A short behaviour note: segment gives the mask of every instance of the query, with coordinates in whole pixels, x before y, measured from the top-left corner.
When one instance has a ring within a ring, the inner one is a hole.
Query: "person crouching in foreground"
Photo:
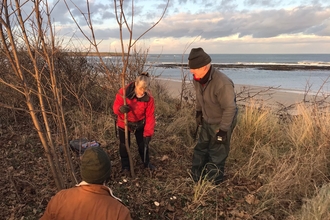
[[[154,171],[155,167],[149,162],[149,143],[154,133],[155,121],[154,111],[155,111],[154,99],[148,90],[150,79],[148,73],[142,73],[136,77],[135,81],[128,84],[125,89],[126,99],[126,105],[124,105],[123,92],[123,88],[119,89],[113,105],[113,110],[117,117],[117,123],[120,143],[119,148],[121,160],[122,170],[123,173],[130,171],[129,157],[125,145],[125,129],[124,114],[127,113],[128,129],[128,140],[129,146],[131,145],[130,132],[134,133],[138,148],[139,154],[144,164],[144,167]]]
[[[131,220],[130,211],[122,204],[120,199],[116,198],[112,193],[111,189],[104,184],[110,180],[111,164],[108,155],[103,151],[101,147],[88,147],[82,156],[80,169],[81,175],[83,181],[73,188],[62,190],[53,197],[48,204],[44,214],[41,218],[41,220],[71,220],[75,219],[90,220]]]
[[[224,178],[224,172],[225,162],[230,150],[230,141],[232,132],[236,124],[237,107],[236,102],[236,95],[234,89],[234,85],[231,79],[211,65],[211,57],[201,48],[193,48],[190,53],[188,59],[189,67],[194,79],[193,82],[196,92],[196,118],[197,126],[201,126],[198,142],[194,148],[191,172],[194,181],[196,182],[206,177],[207,180],[214,181],[214,185],[222,182]]]

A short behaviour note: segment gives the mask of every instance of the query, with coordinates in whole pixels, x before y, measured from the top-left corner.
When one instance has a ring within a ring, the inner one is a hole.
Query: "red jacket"
[[[137,98],[134,91],[135,87],[135,82],[131,82],[125,89],[126,93],[126,104],[130,107],[131,111],[127,113],[127,118],[128,122],[137,122],[145,119],[144,133],[143,136],[145,137],[154,135],[155,119],[154,112],[155,108],[154,103],[154,99],[150,93],[146,93],[142,98]],[[124,114],[119,111],[119,108],[124,105],[123,94],[123,88],[120,88],[116,96],[113,106],[113,110],[117,117],[117,126],[124,129],[125,126],[124,121]]]
[[[130,211],[119,201],[113,197],[108,187],[101,185],[92,184],[86,185],[78,186],[58,192],[50,201],[48,204],[44,214],[40,220],[72,220],[76,219],[93,220],[131,220]]]

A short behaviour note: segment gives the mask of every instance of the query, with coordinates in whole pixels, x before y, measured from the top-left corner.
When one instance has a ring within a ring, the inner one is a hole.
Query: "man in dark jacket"
[[[194,148],[191,173],[195,182],[203,178],[213,181],[216,185],[223,181],[225,161],[229,154],[231,134],[236,124],[237,107],[236,102],[236,95],[234,89],[234,85],[231,79],[211,65],[211,57],[201,48],[193,48],[190,53],[188,59],[188,63],[190,70],[194,78],[193,82],[196,92],[196,121],[198,126],[201,125],[198,142]]]
[[[62,190],[53,197],[48,204],[45,212],[41,219],[42,220],[71,220],[76,219],[93,220],[97,219],[104,220],[131,220],[130,211],[121,202],[120,200],[113,195],[111,189],[104,184],[110,179],[111,165],[110,160],[107,154],[103,151],[101,147],[88,147],[82,156],[80,169],[81,171],[82,182],[73,188]]]

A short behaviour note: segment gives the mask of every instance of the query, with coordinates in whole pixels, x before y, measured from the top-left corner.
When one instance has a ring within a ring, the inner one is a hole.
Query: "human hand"
[[[219,143],[225,143],[227,139],[227,132],[223,131],[220,129],[219,130],[216,134],[216,141]]]
[[[202,123],[202,111],[196,111],[196,123],[197,125],[201,125]]]
[[[128,113],[130,111],[130,107],[127,105],[122,105],[119,109],[120,112],[123,113]]]

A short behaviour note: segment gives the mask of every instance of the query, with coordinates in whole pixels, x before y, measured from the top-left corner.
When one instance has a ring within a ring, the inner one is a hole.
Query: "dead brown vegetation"
[[[327,111],[320,114],[310,114],[304,105],[296,106],[300,116],[291,119],[285,123],[268,107],[261,108],[251,103],[246,107],[240,107],[239,121],[234,133],[231,152],[227,164],[226,181],[215,188],[211,183],[203,181],[199,185],[194,184],[187,171],[190,167],[192,149],[194,145],[192,134],[195,127],[191,103],[183,103],[182,108],[177,108],[179,100],[172,99],[155,80],[153,90],[156,101],[157,124],[155,134],[150,145],[151,159],[158,169],[152,173],[144,169],[135,150],[132,151],[136,177],[123,178],[119,173],[120,163],[118,148],[118,141],[115,136],[113,120],[107,111],[92,111],[90,123],[86,123],[79,107],[69,113],[70,137],[75,138],[84,133],[90,138],[95,138],[108,153],[112,161],[112,177],[109,185],[117,196],[121,198],[131,211],[134,219],[303,219],[318,213],[318,219],[326,219],[329,208],[326,191],[329,178],[329,149],[327,131],[330,122]],[[49,171],[49,168],[39,141],[25,113],[15,112],[16,120],[1,120],[1,164],[5,172],[1,180],[2,190],[1,212],[4,219],[19,219],[23,216],[27,219],[36,219],[42,214],[49,200],[57,191]],[[79,182],[79,156],[71,151],[76,176]],[[322,214],[316,207],[322,207]]]
[[[328,185],[329,179],[329,108],[326,101],[327,96],[309,103],[304,100],[301,105],[285,106],[281,109],[281,115],[288,116],[287,112],[289,108],[294,108],[299,116],[282,118],[272,109],[249,101],[257,97],[249,91],[243,91],[238,97],[248,103],[240,108],[239,121],[234,133],[231,153],[227,165],[226,181],[216,187],[205,181],[195,185],[188,173],[194,141],[192,135],[195,129],[193,114],[193,96],[188,90],[183,89],[179,100],[172,99],[161,85],[154,81],[153,86],[153,94],[156,100],[156,112],[157,122],[156,131],[150,146],[151,158],[157,167],[156,171],[151,173],[140,166],[138,156],[132,153],[135,177],[123,179],[119,174],[120,166],[117,142],[111,110],[113,99],[120,86],[120,82],[131,81],[139,73],[144,70],[145,54],[134,50],[134,43],[129,45],[135,55],[124,57],[130,53],[122,52],[122,57],[108,62],[100,57],[101,65],[89,61],[88,58],[72,52],[63,51],[56,45],[50,18],[45,24],[41,22],[40,11],[49,16],[47,1],[33,1],[37,9],[27,18],[16,16],[11,20],[11,7],[16,4],[17,12],[21,9],[20,1],[15,1],[11,4],[4,0],[1,6],[1,16],[0,91],[1,100],[0,117],[0,159],[5,175],[0,179],[1,191],[0,219],[38,219],[42,214],[49,200],[59,189],[71,187],[80,180],[79,171],[79,156],[69,148],[69,140],[85,137],[90,140],[98,140],[111,158],[113,167],[111,180],[109,185],[130,209],[134,219],[302,219],[306,216],[312,216],[316,219],[329,219]],[[122,25],[128,24],[120,10],[118,22]],[[18,28],[14,30],[10,26],[14,20]],[[97,47],[97,42],[92,38],[90,44]],[[256,93],[268,93],[267,89]],[[50,33],[47,38],[43,33]],[[30,25],[35,28],[26,29]],[[26,31],[31,31],[29,36]]]

